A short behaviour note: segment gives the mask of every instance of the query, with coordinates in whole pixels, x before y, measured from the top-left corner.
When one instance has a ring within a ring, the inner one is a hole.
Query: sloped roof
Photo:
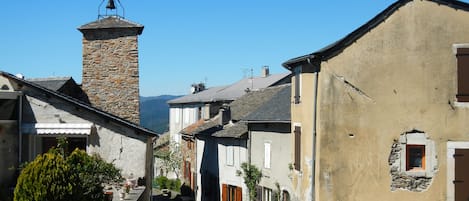
[[[208,120],[203,120],[203,119],[183,129],[180,133],[184,135],[193,136],[196,134],[211,134],[222,129],[223,128],[219,123],[219,117],[218,115]]]
[[[224,126],[223,130],[218,131],[213,134],[214,137],[225,138],[243,138],[247,137],[248,128],[247,123],[243,122],[239,122],[232,124],[228,124]]]
[[[241,120],[251,123],[252,122],[285,122],[289,123],[291,120],[291,85],[289,84],[284,87],[269,100],[263,104],[256,110],[245,117]]]
[[[109,113],[101,110],[72,97],[66,95],[53,90],[47,88],[33,82],[22,79],[15,76],[6,72],[0,71],[0,75],[1,75],[15,82],[22,84],[43,92],[53,97],[55,97],[69,103],[74,105],[80,108],[93,113],[103,118],[111,120],[116,122],[122,125],[127,127],[132,128],[140,133],[144,134],[151,137],[157,137],[158,135],[157,133],[148,129],[142,127],[134,123]]]
[[[284,73],[282,74],[275,74],[264,77],[245,78],[231,85],[225,86],[212,87],[198,93],[192,94],[168,101],[168,104],[178,104],[201,103],[206,103],[222,101],[232,101],[246,94],[246,88],[252,91],[272,86],[276,84],[286,78],[291,74],[289,73]]]
[[[265,104],[271,102],[273,98],[279,98],[281,94],[286,96],[290,100],[290,94],[286,92],[291,88],[290,84],[281,85],[266,88],[256,91],[252,91],[234,101],[229,105],[232,122],[222,126],[219,123],[219,115],[218,115],[211,119],[206,121],[202,120],[191,125],[185,128],[181,133],[187,135],[206,135],[223,138],[243,138],[248,131],[247,122],[238,121],[255,111],[261,112],[259,109]],[[291,105],[288,105],[288,112]]]
[[[133,28],[137,29],[139,35],[140,34],[144,31],[143,30],[144,26],[140,24],[133,22],[130,21],[117,16],[110,16],[108,17],[102,18],[92,22],[86,24],[79,27],[78,30],[82,32],[82,33],[87,30],[100,29],[104,29],[123,28]]]
[[[253,91],[241,97],[234,101],[229,105],[231,113],[231,120],[238,121],[247,116],[264,104],[269,101],[278,93],[290,85],[286,85],[282,85],[261,89],[257,91]],[[287,95],[290,97],[290,94]]]
[[[301,63],[312,61],[326,61],[335,56],[339,54],[346,48],[352,44],[357,40],[386,20],[390,16],[396,11],[400,8],[413,0],[398,0],[376,16],[366,23],[347,35],[343,38],[315,52],[302,56],[290,59],[281,65],[290,70],[294,67]],[[426,0],[450,7],[456,9],[460,9],[465,11],[469,11],[469,4],[467,3],[455,0]]]
[[[219,86],[217,87],[212,87],[197,93],[184,96],[168,101],[168,104],[178,104],[193,103],[197,103],[214,102],[215,100],[216,94],[220,92],[222,90],[228,86]]]
[[[55,91],[59,91],[68,81],[71,81],[76,82],[71,78],[73,77],[53,77],[49,78],[40,78],[26,79],[29,81],[35,83],[44,87],[51,90]]]

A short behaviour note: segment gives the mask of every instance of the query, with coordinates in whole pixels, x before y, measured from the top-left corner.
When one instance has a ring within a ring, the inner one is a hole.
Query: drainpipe
[[[23,97],[21,92],[18,96],[19,102],[18,111],[19,109],[18,122],[18,134],[19,138],[18,159],[18,165],[20,165],[22,161],[22,101]]]
[[[308,57],[307,61],[309,65],[310,63],[314,68],[318,69],[314,69],[315,79],[314,93],[313,110],[313,119],[312,138],[312,157],[311,188],[311,200],[314,201],[315,199],[315,180],[316,176],[315,171],[316,167],[316,150],[317,142],[316,144],[317,132],[317,114],[318,94],[318,86],[319,70],[319,66],[314,65],[316,64],[311,63],[311,61]]]

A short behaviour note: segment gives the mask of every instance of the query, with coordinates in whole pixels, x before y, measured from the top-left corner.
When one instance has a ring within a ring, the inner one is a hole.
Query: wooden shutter
[[[459,48],[458,47],[456,56],[457,58],[457,82],[458,86],[457,99],[458,102],[469,102],[469,48]]]
[[[294,162],[294,166],[295,170],[296,170],[300,171],[301,163],[301,127],[299,126],[295,126],[294,133],[295,140]]]
[[[295,91],[294,98],[294,102],[295,104],[299,104],[300,102],[301,87],[300,89],[301,81],[301,66],[299,66],[294,69],[294,76],[295,86],[294,93]]]
[[[242,201],[242,188],[240,187],[236,187],[235,193],[236,195],[235,201]]]
[[[455,201],[465,201],[469,200],[469,172],[467,171],[469,168],[469,149],[456,149],[454,154],[453,156],[455,159],[455,179],[453,182],[455,190]]]
[[[222,201],[227,201],[227,198],[228,188],[227,184],[222,184]]]

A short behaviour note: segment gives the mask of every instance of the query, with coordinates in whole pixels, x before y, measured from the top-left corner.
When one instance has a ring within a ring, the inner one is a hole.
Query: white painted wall
[[[25,104],[29,105],[30,111],[24,111],[30,114],[24,115],[24,119],[23,123],[89,123],[94,125],[91,133],[88,137],[87,153],[98,153],[106,162],[111,162],[121,169],[124,177],[128,177],[131,173],[135,177],[145,177],[145,173],[147,148],[147,136],[141,135],[137,135],[133,129],[99,118],[94,114],[86,112],[59,100],[50,98],[47,102],[27,95],[27,100]],[[30,153],[30,159],[34,159],[36,155],[41,151],[37,149],[41,141],[39,135],[30,134],[30,147],[36,150]]]
[[[170,108],[169,123],[170,123],[169,127],[170,137],[172,142],[180,143],[181,141],[181,136],[179,132],[188,126],[195,123],[200,119],[199,114],[203,113],[198,111],[204,108],[202,104],[189,104],[187,105],[171,105]]]
[[[260,124],[250,126],[256,130],[252,130],[250,135],[251,137],[251,163],[262,170],[263,176],[259,184],[260,185],[276,191],[275,183],[279,182],[280,190],[287,190],[293,196],[293,186],[291,178],[289,176],[291,172],[288,165],[293,163],[293,159],[291,133],[285,133],[290,130],[290,124],[286,124],[281,127],[273,128],[269,127],[271,131],[265,131],[265,126]],[[265,161],[265,151],[264,147],[266,143],[270,145],[270,168],[266,168],[264,165]],[[282,132],[273,132],[277,130]]]
[[[244,162],[248,162],[247,153],[248,155],[247,148],[247,144],[246,140],[240,139],[226,138],[218,138],[218,142],[219,164],[220,170],[219,174],[220,182],[220,195],[222,195],[222,184],[234,185],[242,188],[243,200],[249,200],[248,190],[246,186],[242,175],[237,176],[237,170],[242,172],[241,165]],[[229,165],[227,162],[227,153],[228,147],[232,147],[233,152],[233,165]]]
[[[196,146],[196,173],[197,177],[196,181],[197,181],[195,192],[196,190],[195,195],[196,201],[200,201],[201,199],[201,185],[202,187],[201,180],[201,162],[202,160],[205,143],[205,141],[201,140],[200,140],[196,138],[196,142],[195,140]]]

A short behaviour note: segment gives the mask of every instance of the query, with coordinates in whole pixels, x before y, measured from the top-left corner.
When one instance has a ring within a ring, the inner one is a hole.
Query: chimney
[[[205,90],[205,84],[203,83],[199,83],[197,84],[192,84],[191,87],[191,94],[195,94],[204,90]]]
[[[264,78],[269,76],[270,75],[269,72],[269,67],[267,66],[263,66],[261,72],[261,77],[263,77]]]
[[[219,125],[221,125],[222,126],[227,124],[231,119],[231,114],[230,107],[228,105],[224,105],[220,108],[219,113]]]
[[[77,29],[83,34],[83,63],[82,86],[83,90],[89,98],[90,102],[93,106],[135,123],[139,125],[139,75],[138,52],[138,36],[142,33],[144,26],[124,19],[118,16],[108,16],[84,25]]]

